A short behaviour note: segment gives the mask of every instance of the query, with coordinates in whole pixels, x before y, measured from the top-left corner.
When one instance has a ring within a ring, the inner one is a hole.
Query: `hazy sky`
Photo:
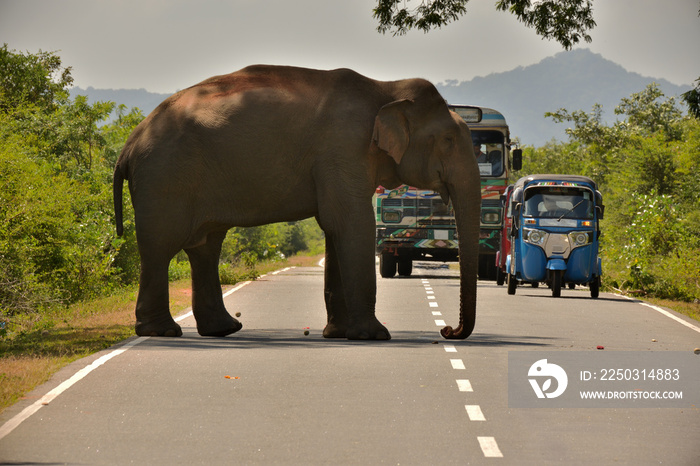
[[[213,75],[227,73],[255,63],[284,64],[326,69],[348,67],[373,78],[386,80],[421,77],[437,82],[453,79],[462,81],[536,63],[563,50],[557,42],[541,40],[533,30],[522,26],[511,13],[495,11],[495,0],[471,0],[467,5],[468,13],[456,22],[427,34],[415,30],[402,37],[378,34],[372,12],[376,0],[41,0],[0,0],[0,43],[7,43],[10,49],[35,53],[39,50],[58,52],[65,65],[72,66],[75,85],[82,87],[111,88],[144,88],[153,92],[171,93]],[[676,84],[692,84],[700,75],[700,0],[593,0],[594,16],[598,26],[590,32],[594,42],[582,45],[631,71],[650,77],[666,79]]]

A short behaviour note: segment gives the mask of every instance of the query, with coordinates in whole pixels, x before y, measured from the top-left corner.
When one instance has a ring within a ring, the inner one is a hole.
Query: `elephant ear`
[[[373,142],[381,149],[394,159],[397,164],[400,162],[409,145],[410,137],[409,123],[406,114],[407,109],[412,105],[413,100],[400,100],[384,105],[380,110],[375,119],[373,135]]]

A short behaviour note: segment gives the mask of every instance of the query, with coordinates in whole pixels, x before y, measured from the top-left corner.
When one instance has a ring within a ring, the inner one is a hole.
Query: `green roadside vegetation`
[[[0,412],[67,364],[132,336],[139,266],[130,201],[125,191],[124,236],[116,237],[112,203],[111,181],[114,164],[128,135],[144,117],[140,111],[108,102],[88,103],[84,96],[70,100],[71,72],[54,52],[18,53],[4,45],[0,52]],[[568,142],[553,141],[542,148],[524,148],[524,165],[528,173],[563,173],[588,175],[598,181],[606,203],[602,248],[605,287],[642,298],[664,300],[661,304],[697,318],[700,295],[700,121],[683,113],[675,103],[652,86],[620,102],[617,124],[604,125],[599,107],[590,112],[560,110],[550,116],[573,124]],[[220,274],[224,287],[288,265],[309,265],[310,258],[323,253],[324,238],[314,219],[304,221],[230,230],[222,248]],[[179,313],[190,305],[189,265],[183,252],[174,258],[170,267],[172,313]]]

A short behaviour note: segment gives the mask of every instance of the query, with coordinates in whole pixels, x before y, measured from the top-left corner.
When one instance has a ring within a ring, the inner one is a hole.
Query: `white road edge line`
[[[222,295],[223,299],[235,292],[247,285],[253,282],[251,281],[246,281],[239,284],[230,290],[229,290]],[[193,316],[193,311],[190,311],[186,313],[179,316],[174,319],[177,323],[189,317]]]
[[[47,405],[63,392],[82,379],[95,369],[114,357],[141,343],[151,337],[138,337],[119,348],[97,359],[87,366],[78,371],[71,377],[57,386],[31,405],[26,408],[3,425],[0,429],[0,439],[4,438],[8,434],[43,406]]]
[[[700,327],[699,327],[688,322],[659,307],[624,295],[618,295],[631,301],[635,301],[642,305],[650,308],[672,319],[693,330],[700,333]]]
[[[0,427],[0,440],[10,433],[24,421],[39,410],[43,406],[47,405],[63,392],[82,379],[95,369],[102,365],[114,357],[119,355],[150,338],[151,337],[138,337],[131,341],[99,358],[77,372],[71,377],[57,386],[31,405],[27,407]],[[252,281],[247,281],[239,284],[230,290],[223,294],[224,298],[247,285]],[[176,323],[194,314],[190,311],[175,318]]]
[[[477,437],[478,440],[483,453],[485,457],[504,457],[498,446],[494,437]]]

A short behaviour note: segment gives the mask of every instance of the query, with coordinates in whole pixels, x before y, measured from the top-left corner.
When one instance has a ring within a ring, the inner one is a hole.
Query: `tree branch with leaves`
[[[555,40],[568,50],[581,41],[592,42],[588,32],[596,26],[592,13],[592,0],[543,0],[534,2],[530,0],[498,0],[495,5],[498,11],[508,11],[516,16],[526,26],[535,28],[536,33],[544,39]],[[411,0],[378,0],[372,16],[380,22],[376,30],[382,33],[391,32],[395,35],[404,35],[411,29],[419,29],[426,33],[435,28],[439,28],[457,20],[467,12],[466,6],[469,0],[421,0],[417,6],[410,8]]]

